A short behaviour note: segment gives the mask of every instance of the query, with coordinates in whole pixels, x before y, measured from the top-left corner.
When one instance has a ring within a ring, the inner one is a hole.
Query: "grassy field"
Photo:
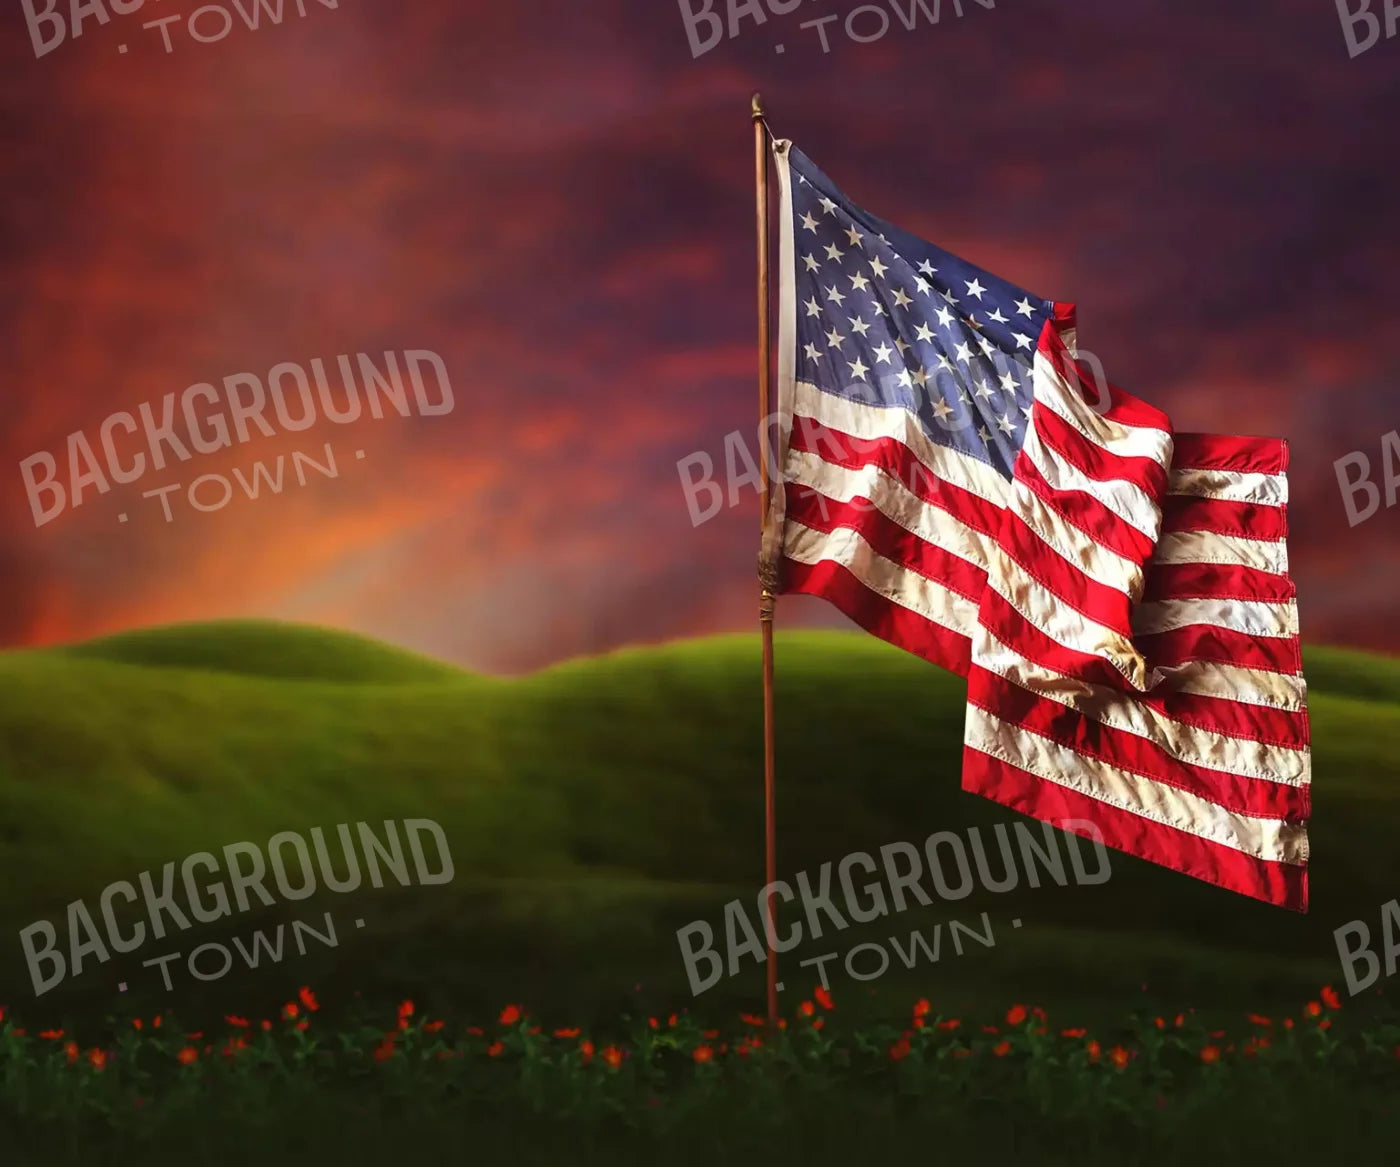
[[[759,966],[692,1000],[674,935],[678,926],[703,917],[722,935],[724,900],[753,897],[762,881],[761,726],[757,637],[725,637],[615,653],[508,680],[488,678],[334,631],[260,623],[227,623],[143,631],[74,647],[0,654],[0,1003],[55,1016],[175,1004],[182,1016],[281,1001],[299,985],[414,997],[439,1010],[492,1010],[509,998],[574,1019],[624,1008],[732,1010],[762,999]],[[816,981],[797,961],[957,919],[973,928],[986,911],[997,943],[860,989],[871,1012],[916,990],[960,1010],[1025,998],[1086,1015],[1154,999],[1234,1012],[1304,999],[1319,983],[1341,981],[1331,930],[1359,916],[1378,927],[1380,905],[1398,893],[1390,859],[1400,806],[1400,663],[1359,653],[1314,648],[1306,654],[1314,737],[1313,908],[1307,917],[1268,907],[1112,853],[1112,879],[1096,887],[1025,887],[904,913],[800,948],[784,959],[793,990]],[[964,685],[956,678],[865,635],[807,632],[778,635],[779,856],[783,874],[836,861],[849,852],[1022,817],[959,790]],[[449,885],[333,894],[208,924],[92,968],[35,1002],[16,932],[38,918],[63,922],[65,904],[84,898],[95,916],[103,887],[201,850],[339,823],[429,817],[445,829],[457,873]],[[298,918],[319,927],[327,910],[336,918],[338,946],[203,984],[184,975],[169,994],[145,959]]]

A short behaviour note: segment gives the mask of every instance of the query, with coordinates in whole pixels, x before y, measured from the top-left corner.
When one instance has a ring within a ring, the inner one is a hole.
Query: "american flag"
[[[1089,372],[1078,354],[1074,306],[1038,297],[854,206],[790,141],[774,142],[781,192],[779,287],[779,468],[762,558],[777,570],[781,592],[821,595],[874,635],[969,678],[963,787],[1043,820],[1087,820],[1110,846],[1249,896],[1305,911],[1311,753],[1295,599],[1286,553],[1287,444],[1276,439],[1174,434],[1167,415]]]

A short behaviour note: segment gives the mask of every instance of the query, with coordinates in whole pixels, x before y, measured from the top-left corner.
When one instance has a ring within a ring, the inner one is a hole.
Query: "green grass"
[[[250,993],[275,1002],[300,983],[403,993],[485,1009],[509,998],[570,1012],[615,1009],[620,1001],[689,1002],[674,929],[700,916],[722,929],[721,903],[736,895],[750,903],[762,881],[761,715],[757,637],[733,636],[623,651],[508,680],[481,677],[343,633],[298,626],[237,622],[148,630],[68,648],[0,653],[0,936],[0,1002],[64,1011],[177,1001],[181,1010],[247,1007]],[[1378,926],[1380,905],[1397,894],[1390,858],[1400,807],[1400,663],[1360,653],[1315,648],[1306,652],[1314,738],[1313,910],[1304,918],[1112,853],[1112,880],[1098,887],[1029,887],[908,912],[801,947],[782,966],[797,989],[815,979],[797,960],[956,919],[974,927],[985,910],[996,926],[997,947],[883,978],[871,987],[871,1008],[914,987],[968,1007],[1036,996],[1093,1010],[1154,995],[1230,1010],[1288,1000],[1339,974],[1331,930],[1358,916]],[[965,688],[960,680],[866,635],[804,631],[777,636],[779,858],[784,875],[899,840],[919,845],[930,832],[1014,822],[1022,817],[959,789]],[[457,875],[451,885],[335,894],[201,927],[85,972],[35,1004],[15,930],[82,897],[94,909],[104,886],[198,851],[338,822],[435,818],[448,834]],[[313,922],[332,911],[341,947],[202,986],[187,978],[169,995],[141,960],[294,917]],[[754,965],[701,1000],[750,1007],[761,995],[762,969]]]

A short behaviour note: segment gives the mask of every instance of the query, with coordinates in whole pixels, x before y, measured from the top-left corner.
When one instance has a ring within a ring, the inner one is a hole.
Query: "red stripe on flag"
[[[845,567],[829,561],[808,565],[784,558],[781,564],[783,594],[808,594],[827,600],[868,632],[932,663],[965,677],[969,668],[969,638],[888,600],[871,591]]]
[[[1287,535],[1284,511],[1277,506],[1183,495],[1168,495],[1163,501],[1163,532],[1199,530],[1266,541],[1279,541]]]
[[[1287,441],[1275,438],[1185,433],[1176,433],[1174,437],[1172,469],[1214,469],[1271,475],[1285,473],[1288,463]]]
[[[1200,795],[1230,811],[1255,817],[1304,822],[1310,813],[1310,787],[1259,777],[1251,777],[1182,761],[1142,736],[1098,722],[1071,708],[1028,691],[974,664],[970,673],[968,700],[1002,721],[1009,722],[1065,746],[1081,756],[1090,757],[1157,782]]]
[[[1143,599],[1149,601],[1195,598],[1235,599],[1283,603],[1294,599],[1297,590],[1289,577],[1235,564],[1186,562],[1151,564],[1145,581]]]
[[[1028,575],[1054,594],[1062,603],[1097,623],[1120,632],[1126,638],[1131,639],[1130,601],[1126,593],[1092,579],[1062,557],[1017,515],[1008,510],[999,542],[1002,549]]]
[[[1308,880],[1306,867],[1254,858],[1234,849],[1145,818],[1035,776],[973,748],[964,747],[963,789],[1081,836],[1093,839],[1091,832],[1064,826],[1065,820],[1077,819],[1097,826],[1107,846],[1244,895],[1303,912],[1308,908]]]
[[[1117,454],[1090,440],[1041,401],[1035,401],[1032,423],[1043,445],[1055,451],[1066,461],[1089,477],[1101,482],[1123,480],[1137,485],[1154,500],[1166,494],[1168,482],[1167,468],[1159,461],[1145,456]]]
[[[1116,690],[1134,692],[1125,676],[1104,658],[1069,648],[1054,640],[1032,624],[1004,597],[989,586],[982,597],[978,620],[995,638],[1045,670]]]
[[[1310,743],[1310,729],[1307,711],[1283,709],[1226,698],[1179,692],[1172,692],[1159,696],[1151,692],[1139,698],[1141,703],[1183,725],[1231,736],[1297,749],[1307,748]]]
[[[1057,490],[1048,483],[1023,451],[1018,455],[1014,470],[1015,478],[1068,523],[1096,542],[1126,559],[1141,563],[1149,559],[1154,543],[1147,535],[1118,516],[1087,492]]]
[[[949,513],[965,525],[988,535],[995,533],[1002,521],[1002,508],[941,478],[925,465],[909,447],[893,438],[863,439],[826,426],[809,417],[795,416],[789,448],[814,455],[827,463],[856,471],[868,466],[877,468],[922,500]]]
[[[788,519],[827,534],[839,528],[856,531],[880,555],[974,601],[981,597],[986,581],[985,571],[963,558],[918,537],[875,508],[870,500],[858,497],[847,503],[839,502],[800,484],[787,483]]]
[[[1301,673],[1301,656],[1297,637],[1273,637],[1257,636],[1214,625],[1196,624],[1169,631],[1136,636],[1135,643],[1152,666],[1171,667],[1195,660],[1210,661],[1295,675]]]

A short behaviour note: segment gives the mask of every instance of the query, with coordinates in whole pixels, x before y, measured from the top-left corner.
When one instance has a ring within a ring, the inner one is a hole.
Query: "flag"
[[[969,679],[963,787],[1040,818],[1087,820],[1111,846],[1239,892],[1303,910],[1307,895],[1308,728],[1294,595],[1286,560],[1286,444],[1270,439],[1175,434],[1166,415],[1089,371],[1078,355],[1075,306],[1038,297],[856,207],[791,142],[774,142],[781,194],[779,288],[779,462],[762,559],[777,574],[781,592],[821,595],[868,631]]]

